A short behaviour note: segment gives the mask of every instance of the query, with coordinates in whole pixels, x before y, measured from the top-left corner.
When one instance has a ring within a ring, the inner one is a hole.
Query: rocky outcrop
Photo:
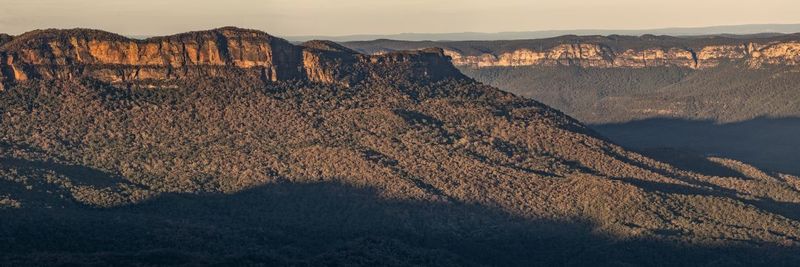
[[[723,62],[732,61],[743,61],[752,67],[757,67],[767,64],[800,65],[800,41],[783,42],[757,43],[752,42],[739,45],[709,45],[696,49],[681,47],[659,47],[617,50],[608,45],[599,43],[561,44],[548,49],[539,50],[528,48],[522,48],[507,52],[472,55],[460,52],[455,49],[447,49],[444,53],[453,58],[454,65],[474,67],[548,66],[568,65],[572,66],[606,68],[619,67],[640,68],[658,66],[674,66],[698,69],[708,68],[717,66]]]
[[[750,59],[751,66],[758,66],[764,64],[783,64],[796,65],[800,64],[800,41],[795,42],[790,42],[774,43],[765,45],[749,44],[747,47],[747,54]]]
[[[447,56],[444,50],[439,48],[428,48],[423,50],[393,52],[378,54],[365,57],[361,57],[362,64],[369,66],[370,70],[371,79],[390,81],[400,81],[439,80],[451,78],[467,78],[459,70],[455,68],[451,62],[451,58]]]
[[[465,78],[453,65],[442,49],[434,48],[411,51],[400,51],[382,54],[368,55],[361,54],[332,42],[325,42],[324,46],[318,40],[313,43],[304,43],[303,58],[303,69],[307,80],[318,83],[348,85],[364,80],[373,80],[391,82],[419,80],[440,80],[450,78]]]
[[[369,74],[387,64],[412,65],[417,68],[443,68],[444,70],[396,68],[412,76],[426,75],[430,78],[443,78],[437,74],[459,75],[441,50],[420,52],[399,52],[387,55],[364,55],[331,42],[317,41],[298,46],[262,32],[228,27],[207,31],[193,32],[164,37],[136,40],[110,33],[93,30],[43,30],[30,32],[8,41],[0,47],[0,84],[10,84],[31,79],[70,79],[78,77],[89,77],[112,83],[152,80],[176,80],[200,77],[249,77],[262,79],[266,82],[275,81],[302,80],[331,84],[349,85],[361,79],[380,76]],[[427,62],[413,62],[421,59]]]

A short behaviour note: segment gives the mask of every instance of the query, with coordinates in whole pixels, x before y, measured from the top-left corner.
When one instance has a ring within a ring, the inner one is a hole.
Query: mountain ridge
[[[475,41],[532,39],[549,38],[566,35],[644,35],[648,34],[682,36],[727,35],[748,35],[770,33],[778,35],[795,33],[800,32],[800,24],[748,24],[746,25],[731,25],[700,27],[681,27],[646,29],[637,30],[589,29],[531,31],[515,31],[491,33],[475,32],[451,33],[411,33],[389,34],[367,34],[336,36],[317,36],[313,35],[305,36],[286,36],[290,41],[304,41],[314,39],[324,39],[342,42],[375,40],[380,39],[390,39],[410,41]]]
[[[800,61],[800,33],[770,37],[744,38],[718,36],[710,37],[682,37],[647,35],[637,37],[616,35],[604,36],[582,36],[570,35],[543,39],[488,41],[424,42],[383,40],[352,42],[343,43],[349,47],[365,53],[379,53],[401,49],[405,50],[432,47],[440,47],[452,58],[455,65],[475,68],[498,67],[545,66],[575,66],[595,68],[637,68],[667,66],[673,66],[697,69],[712,68],[724,62],[735,61],[743,61],[754,68],[764,65],[797,65]]]
[[[20,35],[0,46],[0,84],[9,84],[35,78],[42,79],[67,79],[75,77],[90,77],[107,82],[125,82],[147,80],[169,80],[193,78],[201,75],[212,76],[224,76],[237,71],[251,77],[259,77],[264,81],[277,81],[300,80],[330,84],[350,85],[366,79],[385,78],[378,74],[386,64],[406,65],[404,74],[419,78],[436,80],[451,77],[459,77],[460,73],[451,65],[441,49],[432,49],[392,53],[385,55],[369,55],[316,48],[312,46],[296,46],[283,39],[275,37],[263,32],[232,27],[225,27],[212,30],[191,32],[167,36],[138,40],[103,31],[84,29],[62,30],[39,30]]]

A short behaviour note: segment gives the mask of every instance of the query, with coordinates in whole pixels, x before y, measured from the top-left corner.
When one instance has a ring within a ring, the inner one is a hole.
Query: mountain
[[[448,42],[416,42],[385,40],[350,42],[344,44],[361,52],[376,54],[388,51],[439,47],[445,49],[445,53],[452,58],[454,65],[476,68],[495,67],[554,66],[572,66],[596,68],[637,68],[671,66],[695,69],[705,69],[718,66],[721,62],[744,61],[751,67],[756,68],[763,65],[797,65],[800,61],[797,51],[800,50],[800,34],[773,37],[744,39],[735,37],[696,37],[688,38],[648,35],[638,37],[613,35],[609,36],[563,36],[554,38],[531,40],[500,41]]]
[[[631,35],[636,36],[649,34],[660,35],[683,36],[724,35],[775,35],[796,33],[800,32],[800,24],[749,24],[747,25],[739,25],[696,27],[649,29],[635,30],[584,29],[572,30],[521,31],[517,32],[505,32],[489,33],[473,32],[451,33],[408,33],[379,35],[379,34],[367,35],[369,34],[340,36],[288,36],[288,40],[300,42],[315,39],[325,39],[339,42],[362,41],[385,39],[412,41],[480,41],[503,40],[517,40],[547,38],[569,35]]]
[[[714,176],[685,171],[622,148],[576,120],[541,103],[476,82],[457,71],[441,48],[365,55],[330,42],[314,41],[299,46],[251,29],[225,28],[138,40],[94,30],[46,30],[24,34],[1,46],[4,91],[0,92],[0,238],[0,260],[10,265],[509,265],[790,265],[796,261],[800,235],[800,177],[763,171],[741,162],[719,157],[700,158],[703,163],[717,168]]]
[[[466,76],[510,92],[541,101],[583,121],[618,143],[641,150],[656,150],[667,147],[689,150],[702,156],[711,154],[732,157],[769,169],[800,174],[799,157],[795,152],[800,146],[794,137],[800,128],[793,118],[800,117],[800,91],[797,86],[800,76],[800,34],[767,37],[751,36],[678,37],[646,35],[638,37],[626,36],[565,36],[547,39],[475,42],[411,42],[382,40],[367,42],[348,42],[347,46],[366,53],[380,53],[397,49],[416,49],[426,47],[442,47]]]
[[[261,32],[231,28],[222,28],[215,31],[193,32],[166,37],[158,37],[141,40],[129,39],[119,35],[100,31],[79,29],[66,31],[54,30],[33,31],[13,38],[0,48],[0,83],[5,85],[32,79],[68,79],[74,77],[90,77],[106,82],[185,80],[203,76],[208,77],[248,76],[270,81],[298,79],[324,83],[340,82],[346,84],[356,76],[382,72],[376,69],[369,73],[366,68],[380,68],[391,65],[395,71],[397,66],[414,64],[431,65],[431,73],[406,73],[410,75],[430,76],[435,79],[443,75],[457,75],[458,71],[451,66],[440,50],[435,49],[377,56],[360,55],[348,51],[323,48],[313,45],[306,47],[293,45],[282,39],[273,37]],[[404,61],[411,62],[407,64],[392,64]],[[404,66],[413,71],[413,66]]]

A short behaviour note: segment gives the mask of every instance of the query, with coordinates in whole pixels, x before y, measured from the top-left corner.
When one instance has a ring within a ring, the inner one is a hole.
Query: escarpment
[[[664,36],[641,36],[641,37],[621,36],[566,36],[541,40],[433,42],[407,42],[382,40],[370,42],[351,42],[346,45],[359,50],[372,53],[392,50],[396,48],[410,49],[434,46],[444,48],[446,54],[453,58],[454,65],[478,68],[491,67],[542,66],[573,66],[599,68],[637,68],[667,66],[673,66],[700,69],[716,67],[725,62],[742,62],[752,69],[765,65],[800,65],[800,35],[791,35],[769,38],[757,38],[747,39],[716,37],[702,37],[683,38]]]
[[[637,68],[661,66],[674,66],[700,69],[714,67],[725,61],[744,61],[751,67],[758,67],[765,64],[775,65],[779,64],[796,65],[800,62],[800,42],[787,42],[766,44],[750,43],[739,45],[715,45],[703,47],[698,50],[687,48],[649,48],[637,50],[629,49],[622,51],[617,51],[603,44],[568,44],[560,45],[550,49],[540,51],[524,48],[498,54],[465,55],[455,50],[446,50],[445,53],[452,58],[455,65],[476,67],[543,66],[571,65],[583,67],[598,67],[602,68],[621,67]]]
[[[0,84],[6,85],[32,79],[67,79],[88,77],[111,83],[153,80],[164,81],[208,77],[248,77],[271,81],[302,80],[321,83],[347,85],[374,77],[385,78],[377,73],[388,64],[406,71],[402,74],[417,78],[440,79],[460,74],[452,65],[441,50],[432,49],[412,52],[397,52],[384,55],[363,55],[331,42],[317,41],[298,46],[262,32],[228,27],[219,29],[137,40],[102,31],[81,29],[71,30],[43,30],[30,32],[14,38],[0,38]]]

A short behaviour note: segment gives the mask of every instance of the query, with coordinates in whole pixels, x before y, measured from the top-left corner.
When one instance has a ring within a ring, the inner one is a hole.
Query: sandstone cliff
[[[537,65],[541,66],[572,65],[584,67],[625,67],[638,68],[658,66],[675,66],[701,69],[718,66],[723,61],[739,61],[744,60],[750,67],[757,67],[766,64],[776,64],[797,65],[800,61],[800,42],[790,42],[788,43],[774,43],[764,44],[750,43],[739,45],[725,45],[704,47],[698,51],[682,48],[650,48],[638,50],[629,49],[624,51],[616,51],[601,44],[570,44],[560,45],[552,49],[539,51],[528,49],[521,49],[496,55],[488,53],[480,55],[464,55],[454,50],[446,50],[445,54],[453,58],[454,65],[478,67],[509,66],[530,66]]]
[[[259,78],[266,82],[273,81],[302,80],[331,84],[347,85],[368,77],[383,77],[374,73],[389,64],[403,65],[404,75],[420,78],[440,79],[459,74],[441,50],[431,50],[408,52],[398,52],[385,55],[363,55],[331,42],[315,41],[302,46],[296,46],[282,39],[274,37],[262,32],[228,27],[208,31],[192,32],[170,36],[136,40],[110,33],[94,30],[40,30],[27,33],[0,44],[0,84],[10,84],[31,79],[68,79],[80,77],[89,77],[112,83],[148,80],[175,80],[207,76],[228,76],[234,73],[239,77]]]
[[[768,38],[727,38],[723,37],[693,38],[683,38],[664,36],[646,36],[641,37],[621,36],[568,36],[537,40],[494,41],[478,42],[409,42],[382,40],[367,42],[351,42],[346,45],[368,53],[373,53],[398,49],[412,49],[436,46],[444,48],[447,55],[453,58],[453,63],[458,66],[466,66],[475,68],[521,66],[556,66],[560,65],[603,68],[623,67],[636,68],[659,66],[674,66],[698,69],[714,67],[724,62],[743,62],[751,68],[757,68],[763,65],[800,65],[800,35],[790,35]]]

